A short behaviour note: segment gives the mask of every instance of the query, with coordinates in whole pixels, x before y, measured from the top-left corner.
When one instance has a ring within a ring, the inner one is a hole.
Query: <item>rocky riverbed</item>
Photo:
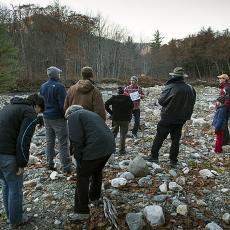
[[[105,168],[103,184],[103,196],[109,199],[117,211],[117,215],[113,215],[119,229],[130,229],[134,230],[149,229],[176,229],[180,230],[205,229],[219,230],[224,229],[230,229],[230,171],[230,146],[224,146],[224,154],[216,155],[213,150],[214,140],[214,133],[211,126],[214,110],[213,101],[218,95],[218,89],[210,87],[197,87],[197,99],[192,119],[184,126],[181,142],[178,168],[170,169],[168,157],[170,145],[170,138],[165,141],[160,151],[160,161],[159,165],[145,161],[142,157],[150,154],[151,145],[156,131],[156,126],[159,119],[160,107],[157,102],[161,89],[160,85],[144,89],[146,96],[141,105],[141,127],[138,139],[127,138],[127,155],[114,154],[109,161]],[[58,230],[65,229],[101,229],[110,230],[115,228],[104,214],[103,205],[95,206],[91,204],[91,214],[89,222],[71,223],[68,216],[73,210],[74,195],[76,179],[76,175],[68,176],[63,175],[60,169],[60,162],[57,154],[56,166],[59,170],[55,172],[47,170],[45,154],[45,129],[41,128],[36,130],[31,146],[31,153],[30,162],[25,171],[24,188],[24,209],[30,217],[30,222],[20,229],[54,229]],[[8,229],[2,201],[0,197],[0,229]],[[1,107],[10,101],[11,96],[1,95]],[[111,119],[106,121],[111,127]],[[116,141],[118,143],[119,136]]]

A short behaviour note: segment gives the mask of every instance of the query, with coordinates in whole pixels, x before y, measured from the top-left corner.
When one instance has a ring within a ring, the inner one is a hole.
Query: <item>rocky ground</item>
[[[213,152],[214,134],[211,125],[214,110],[213,101],[218,94],[218,89],[209,87],[199,87],[194,113],[191,121],[188,121],[184,127],[181,142],[178,168],[170,169],[168,158],[170,139],[166,140],[160,151],[160,165],[145,161],[142,157],[149,154],[159,118],[160,108],[156,103],[161,90],[161,86],[144,89],[147,97],[142,101],[141,116],[142,124],[138,139],[127,138],[127,155],[114,154],[106,166],[104,174],[103,196],[109,199],[109,204],[113,204],[117,212],[113,219],[117,219],[117,225],[119,229],[176,229],[180,230],[203,229],[230,229],[230,184],[230,146],[224,146],[224,153],[219,156]],[[46,169],[45,152],[45,129],[41,128],[36,130],[31,147],[30,163],[26,169],[24,183],[24,208],[31,219],[30,223],[20,228],[25,230],[30,229],[101,229],[105,230],[115,229],[114,225],[105,217],[103,206],[95,206],[91,204],[91,214],[89,222],[71,223],[68,216],[73,210],[73,205],[76,175],[68,176],[63,175],[61,171],[53,172]],[[0,229],[8,229],[3,206],[0,198]],[[11,96],[1,95],[1,106],[8,102]],[[60,170],[60,163],[57,155],[56,165]],[[108,120],[108,126],[112,121]]]

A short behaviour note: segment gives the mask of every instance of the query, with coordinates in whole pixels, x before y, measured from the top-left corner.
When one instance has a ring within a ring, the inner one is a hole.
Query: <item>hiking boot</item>
[[[75,213],[71,213],[70,215],[69,213],[69,220],[74,222],[81,221],[85,221],[89,219],[90,215],[88,214]]]
[[[155,164],[159,164],[159,162],[158,158],[155,158],[151,156],[146,156],[148,157],[144,157],[144,159],[150,162],[157,163]]]
[[[22,215],[22,219],[20,223],[18,224],[9,224],[9,229],[18,229],[18,227],[26,224],[29,222],[29,218],[26,213],[23,213]]]

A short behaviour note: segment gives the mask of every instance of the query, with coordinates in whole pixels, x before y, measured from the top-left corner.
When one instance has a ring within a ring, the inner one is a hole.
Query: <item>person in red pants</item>
[[[227,111],[227,107],[225,104],[225,97],[223,96],[221,96],[217,98],[216,107],[216,111],[214,116],[212,125],[214,126],[215,130],[216,137],[215,148],[215,153],[219,154],[222,153],[222,148],[224,137],[224,131],[227,125],[227,115],[228,117]]]

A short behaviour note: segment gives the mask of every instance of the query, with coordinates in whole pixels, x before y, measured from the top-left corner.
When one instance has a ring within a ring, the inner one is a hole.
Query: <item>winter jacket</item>
[[[224,82],[220,84],[219,89],[220,89],[219,94],[221,96],[226,96],[225,100],[225,103],[224,103],[226,106],[228,110],[229,113],[230,111],[230,101],[229,94],[227,97],[226,94],[226,89],[230,90],[230,83],[226,82]]]
[[[18,167],[24,167],[27,165],[29,158],[29,151],[31,139],[33,135],[37,122],[37,115],[33,106],[31,102],[22,98],[16,97],[11,100],[10,104],[5,106],[0,112],[0,154],[16,155],[16,161]]]
[[[191,85],[185,83],[183,77],[179,76],[180,77],[174,77],[167,81],[165,87],[162,92],[158,102],[162,106],[161,113],[161,123],[170,124],[183,124],[188,120],[190,119],[192,114],[196,98],[196,93],[194,89]]]
[[[128,96],[132,93],[137,92],[139,93],[141,99],[145,98],[144,97],[144,94],[142,88],[140,86],[136,85],[130,85],[126,87],[125,87],[124,91],[124,95]],[[133,101],[134,106],[133,109],[133,110],[140,109],[140,99]]]
[[[65,111],[66,111],[68,107],[75,104],[83,106],[84,108],[88,110],[96,113],[101,116],[105,121],[106,119],[106,114],[104,104],[101,93],[100,92],[92,83],[92,81],[88,80],[79,80],[75,85],[71,86],[67,92],[67,95],[65,101],[64,107]]]
[[[217,108],[217,109],[214,116],[212,125],[214,126],[216,132],[221,130],[225,130],[225,128],[227,124],[227,114],[228,110],[226,106],[227,105],[223,105],[218,107]]]
[[[44,97],[45,103],[45,110],[43,114],[44,118],[49,119],[55,119],[64,118],[64,104],[66,93],[66,91],[64,85],[57,79],[53,79],[51,78],[41,86],[40,90],[40,94]]]
[[[108,113],[112,116],[112,120],[117,121],[130,121],[132,117],[133,102],[129,96],[121,95],[115,95],[117,96],[113,96],[105,102],[105,108]],[[111,111],[110,105],[112,106],[112,110]]]
[[[114,137],[112,133],[109,128],[101,117],[97,114],[93,112],[84,109],[80,109],[72,113],[68,116],[68,123],[70,140],[74,146],[75,151],[74,155],[78,163],[82,160],[92,160],[99,159],[103,157],[108,156],[115,152],[115,142]]]

